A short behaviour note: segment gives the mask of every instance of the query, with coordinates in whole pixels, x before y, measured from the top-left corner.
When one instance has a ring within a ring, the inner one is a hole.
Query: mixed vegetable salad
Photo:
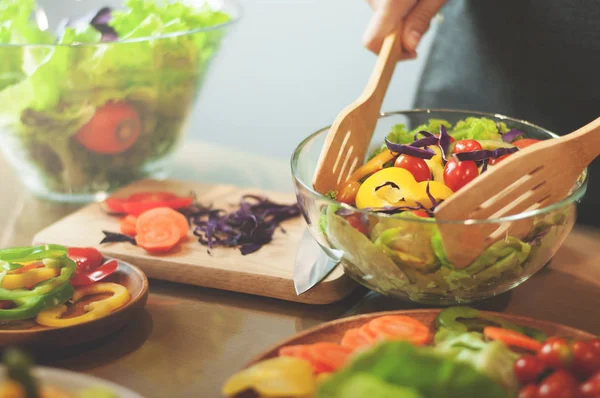
[[[439,397],[538,398],[583,398],[600,396],[600,339],[570,340],[557,336],[549,337],[540,330],[518,325],[492,313],[482,312],[469,307],[451,307],[438,313],[433,330],[415,318],[403,315],[384,315],[345,331],[340,341],[327,341],[310,344],[285,346],[280,349],[277,356],[257,363],[232,376],[223,387],[223,394],[228,397],[347,398],[435,398]]]
[[[432,119],[410,131],[403,125],[395,125],[386,138],[384,144],[373,151],[368,160],[334,191],[327,193],[330,198],[368,212],[362,212],[346,206],[327,205],[322,208],[319,228],[330,245],[346,252],[346,267],[349,272],[383,293],[395,290],[407,294],[413,301],[425,301],[424,295],[451,296],[458,301],[485,292],[489,286],[497,286],[528,274],[526,268],[529,260],[535,258],[537,251],[542,250],[564,231],[559,227],[574,221],[573,209],[566,208],[535,218],[531,231],[525,236],[508,236],[494,243],[478,258],[464,269],[456,267],[448,261],[433,215],[436,207],[466,184],[520,149],[536,144],[539,140],[528,138],[521,132],[486,118],[469,117],[453,125],[444,120]]]
[[[3,354],[2,362],[6,369],[7,380],[0,384],[0,398],[118,398],[117,394],[104,387],[88,387],[73,393],[57,387],[45,382],[40,382],[32,373],[32,362],[30,358],[22,352],[14,349],[10,349]]]
[[[155,172],[176,146],[210,61],[220,45],[224,29],[193,31],[223,24],[232,18],[228,15],[212,9],[206,4],[197,7],[181,2],[145,0],[126,0],[123,9],[103,8],[86,15],[62,21],[54,34],[39,27],[32,18],[36,8],[35,0],[1,0],[0,5],[0,81],[0,135],[5,154],[23,174],[28,184],[53,193],[83,194],[109,190]]]
[[[62,327],[75,325],[103,317],[128,303],[130,299],[130,294],[126,287],[116,283],[104,281],[119,268],[116,260],[105,260],[99,251],[92,248],[67,248],[57,245],[45,245],[43,246],[17,247],[0,250],[0,328],[9,328],[39,325],[49,327]],[[108,295],[108,297],[98,299],[99,295]]]

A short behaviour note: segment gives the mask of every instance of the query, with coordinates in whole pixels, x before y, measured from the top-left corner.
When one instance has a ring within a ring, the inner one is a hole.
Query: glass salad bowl
[[[586,171],[582,175],[567,198],[550,206],[509,217],[486,220],[457,220],[452,222],[464,224],[466,228],[476,228],[475,224],[492,223],[500,227],[511,221],[528,219],[532,226],[526,235],[504,237],[487,248],[473,263],[462,269],[453,266],[446,257],[435,219],[417,215],[412,211],[390,214],[359,208],[334,200],[328,195],[322,195],[313,189],[312,179],[328,131],[327,127],[311,135],[300,143],[292,155],[291,164],[298,202],[312,234],[323,249],[334,258],[341,255],[341,262],[347,275],[372,290],[386,295],[430,305],[448,305],[478,301],[507,291],[521,284],[550,261],[573,227],[576,219],[576,204],[583,196],[587,187]],[[471,117],[489,119],[492,127],[504,123],[506,128],[520,130],[527,138],[548,139],[557,135],[530,123],[495,114],[440,109],[436,110],[416,110],[386,113],[380,117],[373,137],[371,150],[379,148],[388,134],[399,129],[418,131],[432,119],[444,119],[454,126],[459,121]],[[434,171],[433,180],[439,180]]]
[[[0,9],[0,143],[6,157],[29,189],[36,195],[56,201],[81,202],[102,199],[110,192],[139,178],[166,178],[169,159],[182,141],[187,122],[212,60],[220,49],[226,32],[240,16],[240,9],[233,0],[185,2],[126,0],[64,0],[58,3],[54,0],[3,0]]]

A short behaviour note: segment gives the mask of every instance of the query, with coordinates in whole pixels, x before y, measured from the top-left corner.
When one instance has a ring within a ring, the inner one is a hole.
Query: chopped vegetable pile
[[[67,248],[57,245],[38,246],[0,249],[0,323],[8,324],[12,321],[33,320],[39,325],[51,327],[60,327],[78,324],[103,317],[126,304],[131,298],[126,286],[104,280],[117,271],[118,265],[116,260],[105,261],[103,257],[95,248]],[[78,305],[81,300],[102,293],[112,294],[107,298],[88,302],[84,306]]]
[[[175,148],[211,59],[218,51],[225,29],[203,29],[223,24],[231,20],[230,16],[210,8],[207,2],[200,7],[177,1],[126,0],[123,9],[104,8],[61,21],[54,32],[39,28],[33,17],[36,6],[35,0],[1,0],[0,5],[0,57],[0,138],[7,157],[37,188],[60,194],[82,194],[107,191],[152,173]]]
[[[325,241],[333,248],[343,252],[345,270],[372,289],[385,294],[401,295],[418,302],[439,303],[441,298],[459,302],[473,301],[506,290],[518,279],[531,274],[543,265],[536,255],[561,240],[574,218],[574,209],[566,207],[533,218],[531,230],[523,235],[506,237],[493,243],[472,264],[459,268],[449,262],[434,217],[436,207],[468,183],[512,154],[541,140],[526,138],[524,133],[486,118],[468,117],[453,125],[446,120],[434,119],[411,130],[400,124],[394,126],[382,145],[373,151],[366,163],[355,170],[350,177],[326,195],[339,203],[322,205],[319,226]]]
[[[278,228],[284,231],[280,224],[301,214],[297,204],[286,205],[276,203],[264,197],[253,195],[242,196],[238,209],[229,213],[225,210],[206,207],[194,202],[194,196],[181,197],[169,192],[141,192],[125,198],[110,197],[104,202],[109,211],[120,214],[120,233],[104,231],[105,236],[101,243],[127,242],[136,244],[151,253],[168,252],[187,237],[191,224],[193,233],[201,244],[207,246],[209,251],[216,246],[239,247],[243,256],[255,252],[265,245],[272,241],[274,233]]]
[[[465,307],[452,307],[439,312],[433,329],[414,318],[402,315],[387,315],[376,318],[345,331],[339,342],[326,341],[303,345],[290,345],[282,347],[276,357],[261,361],[232,376],[224,385],[223,394],[228,397],[254,396],[279,398],[355,398],[374,397],[419,398],[455,397],[584,398],[600,396],[600,339],[568,341],[556,336],[548,337],[541,331],[515,324],[497,315]]]

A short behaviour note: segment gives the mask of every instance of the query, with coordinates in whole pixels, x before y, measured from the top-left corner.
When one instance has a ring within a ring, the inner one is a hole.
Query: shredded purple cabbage
[[[389,150],[393,153],[399,154],[404,154],[415,157],[423,159],[431,159],[435,153],[431,150],[427,148],[425,149],[421,149],[411,145],[397,144],[390,142],[386,137],[385,142]]]
[[[425,191],[428,197],[432,204],[432,206],[430,209],[432,212],[438,206],[438,202],[436,200],[430,192],[430,181],[428,180],[426,185],[426,189]]]
[[[239,209],[230,213],[220,209],[215,209],[198,206],[191,211],[183,212],[188,218],[200,243],[207,246],[209,250],[216,246],[239,247],[243,256],[259,250],[262,246],[271,242],[275,231],[278,227],[285,232],[279,224],[284,221],[299,216],[300,210],[298,204],[286,205],[278,204],[263,197],[252,195],[245,195],[240,202]]]
[[[521,136],[524,136],[524,133],[520,131],[515,129],[512,129],[507,132],[503,134],[502,135],[502,140],[507,143],[511,143]]]
[[[482,161],[482,166],[481,173],[485,172],[487,170],[489,163],[489,158],[487,158]]]
[[[439,149],[440,148],[443,161],[444,166],[445,165],[447,161],[447,157],[449,149],[450,141],[450,137],[446,130],[445,126],[441,124],[440,129],[440,134],[438,142]]]
[[[112,18],[112,9],[109,7],[102,7],[102,8],[89,12],[84,15],[70,19],[65,19],[60,21],[57,28],[57,36],[61,36],[67,26],[75,28],[79,26],[85,26],[90,25],[94,27],[97,31],[101,33],[101,42],[109,42],[118,40],[118,34],[109,24]]]
[[[509,148],[498,148],[492,151],[490,150],[483,150],[467,152],[459,153],[454,154],[453,157],[458,161],[481,161],[492,158],[497,158],[505,155],[514,153],[518,151],[518,148],[514,147]]]
[[[438,141],[438,138],[432,135],[416,140],[410,144],[410,146],[417,147],[425,147],[433,145],[436,145]]]

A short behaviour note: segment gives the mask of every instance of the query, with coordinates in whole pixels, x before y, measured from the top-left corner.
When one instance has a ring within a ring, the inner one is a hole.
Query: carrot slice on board
[[[318,374],[320,373],[331,372],[333,369],[325,364],[316,360],[312,354],[311,350],[309,345],[292,345],[280,348],[279,353],[280,356],[288,356],[300,358],[306,360],[311,363],[314,372]]]
[[[149,210],[141,214],[137,219],[136,226],[136,230],[138,234],[143,234],[150,229],[152,229],[154,225],[168,221],[174,223],[180,231],[180,239],[184,238],[188,234],[189,226],[188,222],[184,215],[173,209],[166,207],[161,207]]]
[[[334,371],[339,369],[345,364],[352,353],[352,350],[335,343],[327,342],[322,342],[320,343],[316,343],[309,346],[309,352],[316,362],[324,364]]]
[[[485,327],[483,331],[485,337],[490,340],[498,340],[511,347],[515,347],[534,352],[540,351],[542,344],[536,340],[527,336],[512,330],[496,327]]]
[[[407,316],[395,315],[383,316],[372,320],[367,324],[370,331],[380,339],[397,340],[403,340],[408,341],[414,344],[421,345],[428,343],[431,337],[431,335],[428,327],[416,319]]]
[[[137,218],[137,217],[130,215],[128,215],[120,220],[120,229],[123,234],[131,236],[135,236],[137,232],[136,228]]]
[[[149,252],[154,253],[160,253],[170,251],[181,239],[181,234],[180,229],[176,224],[174,220],[167,218],[159,218],[152,221],[148,221],[146,228],[142,232],[138,227],[138,233],[135,237],[137,245]]]
[[[352,349],[357,349],[369,346],[372,342],[360,334],[358,328],[353,328],[348,330],[347,330],[342,338],[341,343],[342,346]]]
[[[369,327],[369,323],[365,323],[365,324],[361,326],[358,330],[358,335],[363,339],[369,342],[369,343],[373,343],[377,341],[379,338]]]

